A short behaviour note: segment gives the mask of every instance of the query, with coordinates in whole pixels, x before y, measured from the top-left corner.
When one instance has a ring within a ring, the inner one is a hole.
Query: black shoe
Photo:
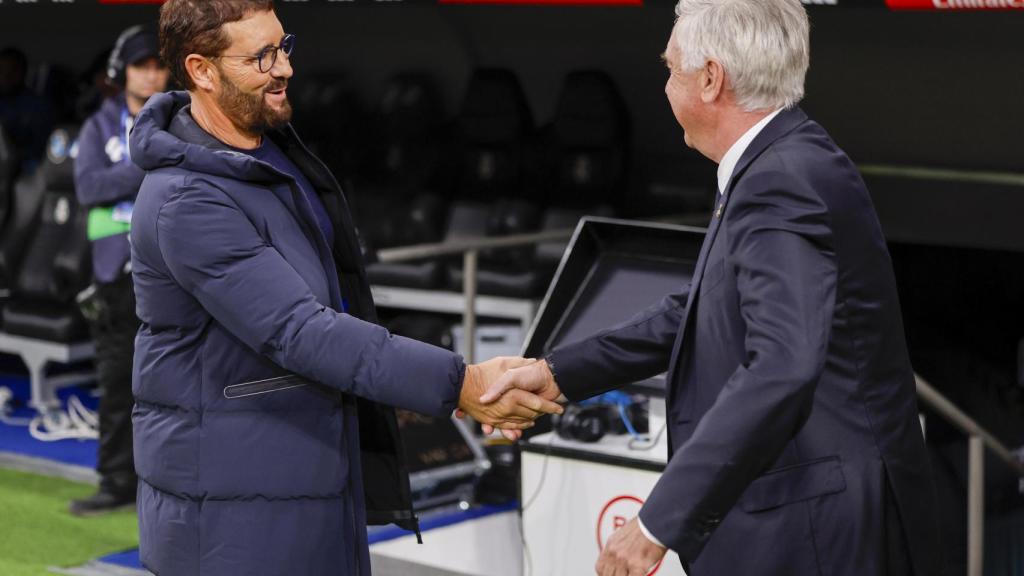
[[[101,490],[92,495],[83,499],[72,501],[69,507],[70,513],[75,516],[94,516],[119,511],[134,510],[136,505],[135,493],[123,495]]]

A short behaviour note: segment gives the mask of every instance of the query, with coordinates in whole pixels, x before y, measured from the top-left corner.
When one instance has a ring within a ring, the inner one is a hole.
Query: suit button
[[[721,523],[721,517],[714,514],[709,514],[700,519],[699,526],[705,536],[707,536]]]

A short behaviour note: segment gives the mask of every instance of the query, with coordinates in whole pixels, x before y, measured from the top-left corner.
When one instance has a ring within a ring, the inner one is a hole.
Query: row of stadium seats
[[[45,159],[33,173],[20,178],[11,186],[9,181],[0,185],[0,194],[10,191],[8,198],[0,198],[0,204],[7,208],[0,224],[0,287],[7,295],[0,317],[2,330],[7,333],[59,342],[68,342],[84,338],[88,330],[75,302],[75,296],[88,285],[91,273],[89,244],[86,239],[87,213],[78,206],[74,193],[73,160],[77,130],[72,128],[59,128],[50,138]],[[7,169],[0,166],[0,175]]]
[[[313,151],[326,161],[350,193],[365,188],[375,192],[380,188],[435,191],[448,200],[465,199],[488,201],[501,196],[528,199],[540,205],[570,205],[580,207],[623,203],[629,168],[630,124],[626,106],[613,80],[603,71],[585,70],[567,73],[559,92],[551,121],[537,129],[519,80],[512,71],[501,69],[479,69],[471,75],[456,114],[447,116],[437,87],[429,75],[403,72],[390,79],[373,110],[365,111],[342,77],[331,75],[295,79],[291,89],[295,127]]]
[[[472,74],[456,118],[445,121],[436,89],[427,75],[399,74],[385,89],[363,152],[333,155],[335,162],[355,161],[355,167],[336,165],[334,171],[350,175],[346,188],[362,235],[371,252],[382,248],[572,228],[583,214],[612,215],[624,199],[629,143],[629,124],[623,101],[612,80],[602,71],[578,71],[566,75],[552,122],[538,132],[517,77],[508,70],[482,69]],[[536,247],[487,251],[481,255],[479,279],[480,293],[527,298],[540,296],[557,266],[564,244],[555,243]],[[462,289],[461,258],[425,262],[370,265],[371,280],[378,284],[429,289]],[[345,136],[350,133],[340,126],[327,127],[312,120],[329,116],[343,93],[326,99],[327,90],[306,87],[296,103],[296,127],[320,150],[346,150]],[[317,94],[315,101],[304,100],[305,94]]]

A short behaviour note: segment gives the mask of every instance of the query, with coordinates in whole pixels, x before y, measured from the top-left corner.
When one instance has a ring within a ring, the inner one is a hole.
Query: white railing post
[[[477,270],[478,256],[477,250],[468,250],[464,253],[463,276],[463,290],[465,301],[465,309],[463,319],[463,328],[465,359],[467,363],[475,363],[476,323]]]
[[[982,576],[984,563],[984,471],[984,462],[985,448],[983,438],[977,435],[971,435],[969,439],[968,462],[968,576]]]

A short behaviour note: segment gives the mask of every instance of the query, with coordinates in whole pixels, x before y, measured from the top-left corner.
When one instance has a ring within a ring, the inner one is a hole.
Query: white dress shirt
[[[737,164],[746,150],[759,133],[782,111],[781,107],[765,117],[753,126],[738,139],[728,150],[723,157],[719,165],[717,173],[719,195],[724,193],[732,176]]]
[[[727,188],[737,164],[746,150],[759,133],[781,112],[783,108],[779,108],[762,119],[741,136],[727,151],[719,165],[717,174],[719,198],[723,195]],[[653,536],[638,517],[638,524],[641,531],[648,540],[663,548],[667,548],[660,540]]]

